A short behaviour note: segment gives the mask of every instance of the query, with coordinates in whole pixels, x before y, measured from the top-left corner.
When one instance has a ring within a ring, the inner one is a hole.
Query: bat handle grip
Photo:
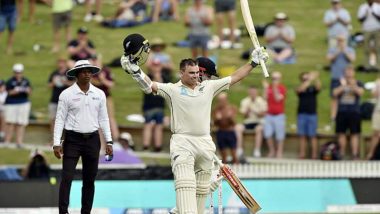
[[[213,154],[213,158],[217,163],[219,167],[222,167],[224,165],[220,159],[215,155],[217,154]]]
[[[263,73],[265,78],[268,78],[269,77],[269,73],[268,73],[266,65],[264,61],[262,60],[260,60],[260,63],[262,70]]]

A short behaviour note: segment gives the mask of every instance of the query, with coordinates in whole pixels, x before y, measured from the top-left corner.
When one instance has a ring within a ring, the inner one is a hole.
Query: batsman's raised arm
[[[258,65],[260,64],[260,60],[263,60],[265,63],[268,59],[268,55],[264,48],[262,47],[261,47],[253,50],[251,54],[251,61],[247,64],[244,65],[234,72],[231,76],[231,84],[229,85],[232,85],[238,82],[244,78],[249,75],[250,71]]]

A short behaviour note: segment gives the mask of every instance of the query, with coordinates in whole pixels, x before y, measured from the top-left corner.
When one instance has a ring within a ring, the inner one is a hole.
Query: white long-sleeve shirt
[[[106,142],[112,141],[110,126],[106,104],[106,97],[103,91],[97,88],[91,84],[87,93],[83,92],[76,83],[75,83],[60,94],[55,122],[54,131],[54,146],[60,145],[63,129],[74,131],[80,133],[89,133],[97,131],[100,127],[103,132]]]

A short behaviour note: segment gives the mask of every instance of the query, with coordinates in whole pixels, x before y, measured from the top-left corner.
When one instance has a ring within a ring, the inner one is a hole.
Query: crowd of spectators
[[[251,131],[255,133],[255,139],[252,156],[258,158],[265,156],[273,158],[282,158],[286,133],[285,103],[288,93],[294,93],[298,96],[297,121],[297,133],[299,137],[299,159],[308,158],[317,159],[319,155],[319,143],[317,137],[318,118],[317,111],[317,96],[322,89],[318,71],[302,72],[299,77],[300,82],[294,92],[290,90],[281,82],[283,73],[275,71],[271,73],[271,82],[262,81],[262,89],[258,86],[250,86],[247,90],[247,97],[241,100],[239,109],[229,102],[227,95],[223,93],[219,95],[213,113],[213,125],[216,131],[216,142],[225,162],[228,158],[227,148],[231,150],[232,162],[237,163],[244,152],[244,132]],[[181,18],[177,6],[182,2],[175,0],[135,0],[121,1],[115,9],[114,15],[110,18],[104,18],[101,10],[103,1],[96,0],[94,11],[92,1],[87,0],[84,22],[94,21],[113,27],[136,24],[136,22],[181,21],[188,29],[188,38],[191,57],[210,56],[208,43],[213,33],[212,25],[216,23],[216,33],[220,42],[229,41],[232,49],[239,42],[234,32],[236,28],[236,9],[235,1],[227,0],[216,0],[214,5],[210,6],[202,0],[193,0]],[[356,61],[355,48],[350,46],[351,32],[351,14],[345,9],[341,0],[331,0],[331,8],[326,9],[323,20],[326,27],[328,48],[326,54],[330,71],[330,117],[336,128],[337,141],[340,147],[340,159],[359,159],[359,150],[361,129],[360,98],[364,92],[363,83],[355,78],[355,69],[352,64]],[[76,80],[65,77],[66,71],[72,67],[77,60],[88,59],[103,71],[93,78],[92,84],[102,89],[107,96],[107,104],[113,138],[118,140],[119,132],[114,112],[114,102],[111,95],[111,90],[114,85],[111,68],[103,65],[101,56],[90,36],[90,30],[86,27],[80,27],[75,38],[71,38],[72,13],[74,5],[72,0],[40,0],[52,7],[52,20],[53,32],[52,53],[61,51],[60,29],[64,28],[66,52],[68,57],[58,58],[56,68],[49,77],[48,84],[52,91],[48,109],[50,122],[53,127],[59,94]],[[29,124],[30,105],[29,96],[32,91],[31,82],[23,76],[24,66],[18,63],[13,66],[13,76],[5,81],[0,80],[0,140],[10,143],[15,132],[15,141],[19,146],[23,145],[25,126]],[[295,63],[297,53],[294,46],[296,39],[296,29],[291,25],[291,20],[285,12],[274,13],[273,23],[267,26],[263,34],[266,47],[274,63],[285,64]],[[361,24],[364,38],[364,58],[363,65],[366,70],[379,70],[380,3],[375,0],[367,0],[358,8],[357,17]],[[151,95],[143,95],[142,113],[145,120],[143,128],[143,150],[149,150],[153,141],[153,151],[158,152],[162,150],[163,131],[165,114],[165,104],[162,98]],[[166,51],[166,43],[160,38],[150,39],[151,52],[145,65],[152,80],[159,82],[171,82],[175,77],[175,70],[171,57]],[[6,53],[12,53],[14,32],[18,21],[22,20],[23,0],[1,0],[0,5],[0,36],[7,26],[9,33]],[[373,135],[367,158],[371,160],[380,138],[380,97],[380,80],[377,80],[373,93],[376,103],[372,121]],[[34,23],[35,1],[29,0],[29,21]],[[350,156],[346,156],[347,132],[349,135],[351,152]],[[229,32],[226,37],[223,32],[224,20],[227,16]],[[239,124],[237,118],[239,112],[244,119],[243,123]],[[264,142],[268,149],[268,153],[264,154],[262,149]],[[310,157],[307,153],[310,144]]]

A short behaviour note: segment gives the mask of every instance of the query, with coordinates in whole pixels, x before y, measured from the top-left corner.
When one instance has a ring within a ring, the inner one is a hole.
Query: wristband
[[[257,65],[259,64],[257,64],[251,60],[250,63],[250,64],[254,69]]]
[[[109,145],[113,145],[113,141],[109,141],[105,144]]]

